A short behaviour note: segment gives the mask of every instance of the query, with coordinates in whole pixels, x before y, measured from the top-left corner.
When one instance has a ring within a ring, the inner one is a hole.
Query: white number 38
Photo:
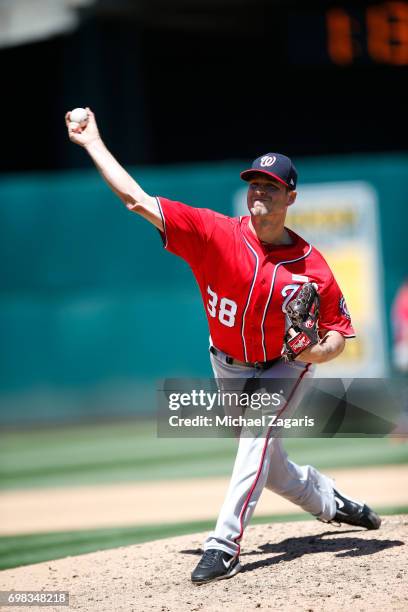
[[[228,327],[233,327],[235,323],[235,317],[237,310],[237,306],[236,302],[227,298],[221,298],[219,303],[218,314],[218,318],[220,322],[224,325]],[[207,309],[211,317],[216,318],[217,316],[217,307],[219,299],[217,294],[208,286],[207,288],[207,292],[210,296],[207,304]]]

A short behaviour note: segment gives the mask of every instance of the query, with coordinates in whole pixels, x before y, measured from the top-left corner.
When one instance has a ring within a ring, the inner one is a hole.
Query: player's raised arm
[[[163,231],[163,224],[158,205],[156,199],[146,193],[122,166],[118,162],[108,150],[101,139],[94,114],[91,110],[87,107],[88,118],[86,123],[80,124],[71,122],[70,112],[66,113],[65,118],[68,134],[71,141],[85,148],[102,176],[111,189],[115,192],[129,210],[137,213],[149,221],[160,230]]]

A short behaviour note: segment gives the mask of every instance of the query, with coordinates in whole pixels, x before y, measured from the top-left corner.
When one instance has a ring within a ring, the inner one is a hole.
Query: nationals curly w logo
[[[263,156],[261,159],[260,165],[263,167],[267,167],[271,166],[275,163],[276,159],[276,156]]]

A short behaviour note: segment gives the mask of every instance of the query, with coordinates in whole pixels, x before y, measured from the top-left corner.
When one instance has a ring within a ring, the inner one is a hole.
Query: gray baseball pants
[[[282,496],[318,518],[325,520],[332,519],[336,511],[333,489],[333,481],[310,465],[300,466],[288,459],[281,439],[265,432],[258,435],[240,434],[236,458],[228,490],[214,530],[209,535],[204,544],[204,550],[211,548],[221,549],[230,554],[240,555],[240,544],[244,531],[250,520],[264,487]],[[219,351],[217,355],[210,354],[211,363],[219,388],[228,389],[228,379],[234,379],[234,391],[240,384],[244,388],[248,379],[259,379],[262,388],[262,379],[290,379],[289,386],[291,390],[287,403],[283,408],[282,417],[291,416],[305,393],[302,381],[313,376],[314,372],[313,366],[300,362],[286,363],[280,360],[268,370],[261,370],[244,366],[226,364],[226,354]]]

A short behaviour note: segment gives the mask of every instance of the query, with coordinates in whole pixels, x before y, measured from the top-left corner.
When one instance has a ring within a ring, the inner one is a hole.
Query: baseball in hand
[[[70,121],[68,125],[69,130],[74,132],[81,133],[81,128],[80,124],[76,122]]]
[[[88,114],[86,110],[86,109],[78,107],[80,108],[78,108],[73,109],[70,113],[70,121],[79,124],[83,128],[86,124],[88,120]]]

